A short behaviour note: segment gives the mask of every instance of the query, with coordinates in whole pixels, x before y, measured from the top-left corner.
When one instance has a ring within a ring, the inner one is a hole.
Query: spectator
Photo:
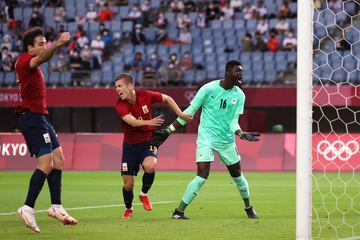
[[[253,18],[254,6],[250,5],[252,4],[248,2],[246,2],[242,11],[243,11],[245,21],[246,20],[248,20]]]
[[[51,7],[55,8],[58,7],[63,6],[63,1],[61,0],[48,0],[47,3],[47,7]]]
[[[182,72],[179,66],[179,63],[177,59],[177,55],[173,53],[173,54],[170,55],[170,60],[168,65],[166,69],[167,80],[167,84],[170,86],[183,86],[185,85],[181,77],[182,77]]]
[[[276,31],[270,31],[270,39],[268,39],[267,46],[268,50],[272,52],[276,52],[280,50],[281,43],[280,39],[276,36]]]
[[[61,33],[65,32],[65,28],[63,24],[60,24],[59,29],[57,34],[56,34],[58,38],[61,34]]]
[[[132,38],[131,39],[133,44],[136,45],[145,45],[146,43],[146,39],[145,35],[142,30],[142,26],[140,24],[136,24],[132,34]]]
[[[141,13],[142,11],[143,20],[143,24],[146,28],[150,23],[151,13],[151,5],[150,0],[144,0],[144,2],[140,5]]]
[[[341,1],[339,0],[329,0],[328,3],[328,8],[334,12],[334,13],[338,13],[342,11],[343,7]]]
[[[43,18],[39,11],[33,11],[29,22],[29,26],[30,28],[33,27],[42,27],[43,25]]]
[[[196,27],[199,28],[205,28],[207,24],[206,25],[206,20],[205,16],[203,12],[198,12],[195,22]]]
[[[289,0],[283,0],[283,4],[281,8],[277,14],[278,19],[279,18],[283,17],[284,18],[290,18],[294,17],[294,15],[291,11],[290,8],[290,4]]]
[[[239,12],[241,10],[242,4],[242,0],[230,0],[230,7],[234,9],[234,11]]]
[[[157,44],[161,44],[165,42],[168,38],[168,35],[166,29],[157,29],[156,37],[155,41]]]
[[[23,32],[25,32],[24,25],[23,27],[23,22],[20,20],[16,20],[16,23],[15,28],[12,29],[12,33],[16,36],[18,37],[22,37]]]
[[[146,65],[151,67],[154,72],[155,70],[156,74],[160,68],[162,64],[162,60],[158,58],[158,56],[156,52],[153,52],[151,55],[151,56]]]
[[[86,37],[86,33],[87,32],[84,31],[80,32],[80,36],[78,37],[77,42],[80,48],[82,48],[87,44],[89,44],[89,40],[87,36]]]
[[[55,8],[54,13],[54,21],[57,23],[61,23],[65,21],[66,19],[66,15],[65,8],[63,6],[59,6]]]
[[[192,0],[185,0],[184,3],[184,12],[190,13],[191,12],[195,12],[196,10],[196,3]]]
[[[70,53],[69,64],[71,73],[71,77],[74,86],[81,85],[82,85],[81,80],[82,76],[83,64],[82,60],[80,57],[78,52],[77,51],[73,51]]]
[[[263,52],[267,51],[267,45],[262,35],[258,32],[255,33],[255,37],[254,50],[257,51]]]
[[[192,57],[189,51],[186,51],[182,57],[179,63],[179,66],[182,72],[183,71],[191,70],[193,67]]]
[[[12,54],[7,54],[5,58],[2,62],[2,68],[4,72],[10,72],[14,70],[14,60]]]
[[[263,35],[267,34],[268,30],[269,30],[267,21],[263,18],[261,18],[258,23],[256,30],[258,32],[262,35]]]
[[[86,44],[85,43],[84,48],[82,48],[80,52],[80,56],[82,60],[83,65],[83,69],[87,71],[90,70],[91,70],[92,64],[92,51],[89,45],[90,44]]]
[[[144,71],[145,63],[142,57],[142,53],[140,52],[136,52],[133,60],[130,65],[131,71],[140,72]]]
[[[296,51],[297,45],[297,40],[294,35],[294,32],[291,28],[287,33],[286,37],[284,38],[283,45],[283,50],[294,51]]]
[[[289,24],[287,20],[283,17],[280,17],[278,20],[277,24],[276,24],[275,28],[277,32],[277,34],[282,35],[284,35],[289,29]]]
[[[60,50],[58,59],[54,62],[50,62],[50,71],[56,71],[63,72],[67,71],[67,64],[64,53],[65,52],[61,51]]]
[[[164,12],[160,11],[162,12],[159,12],[158,16],[155,21],[154,24],[157,28],[162,29],[166,29],[167,27],[167,25],[168,23],[166,18]]]
[[[138,4],[134,4],[127,18],[127,20],[130,20],[134,22],[134,24],[139,23],[137,24],[142,24],[142,13]]]
[[[42,5],[40,0],[33,0],[31,6],[33,9],[40,9]]]
[[[206,8],[206,17],[207,21],[216,20],[214,19],[219,19],[221,10],[220,10],[219,6],[214,3],[214,1],[210,1],[209,5]]]
[[[50,47],[53,43],[54,42],[56,37],[54,28],[50,26],[49,26],[46,31],[45,33],[45,37],[47,41],[47,47]]]
[[[105,47],[109,49],[111,48],[112,40],[112,35],[111,35],[109,30],[105,29],[102,33],[101,36],[102,34],[102,40],[104,41],[105,45]]]
[[[150,65],[147,65],[144,70],[143,74],[143,78],[141,83],[142,87],[147,88],[151,88],[156,87],[156,73],[152,68]]]
[[[257,4],[254,8],[253,14],[253,18],[257,19],[266,18],[267,14],[267,10],[265,6],[264,7],[264,3],[263,0],[258,0]]]
[[[183,12],[184,8],[184,2],[183,4],[182,0],[172,0],[171,4],[170,2],[170,7],[171,11],[175,13],[179,13]]]
[[[94,4],[89,4],[89,6],[88,10],[86,14],[86,20],[90,22],[90,23],[92,22],[96,22],[98,18],[97,13],[95,9],[95,8]]]
[[[101,68],[102,63],[102,59],[103,51],[105,47],[105,44],[101,38],[101,35],[98,34],[95,39],[91,41],[91,48],[93,59],[93,65],[92,63],[93,68]]]
[[[186,27],[182,29],[179,36],[178,43],[181,44],[191,44],[192,42],[192,37],[191,32],[190,32],[188,27]]]
[[[71,40],[68,44],[68,52],[77,51],[79,52],[80,50],[81,49],[77,40],[78,38],[77,36],[73,36]]]
[[[11,53],[12,49],[13,41],[11,35],[7,34],[5,34],[2,39],[2,43],[0,45],[0,49],[3,49],[5,46]]]
[[[109,4],[105,4],[99,12],[98,16],[99,22],[102,22],[100,23],[111,21],[113,17],[116,13],[107,5]]]
[[[181,29],[183,29],[185,27],[190,27],[191,21],[190,16],[189,18],[189,14],[185,13],[181,15],[180,14],[178,18],[177,19],[176,24],[177,22],[177,27]]]
[[[234,10],[231,6],[230,8],[230,4],[227,0],[224,5],[221,9],[221,10],[224,15],[224,19],[233,19],[234,17]]]
[[[241,48],[243,52],[249,52],[253,51],[253,46],[252,37],[250,33],[247,33],[246,36],[245,36],[240,40]]]
[[[96,0],[95,3],[96,6],[99,7],[105,7],[103,6],[107,5],[108,0]]]

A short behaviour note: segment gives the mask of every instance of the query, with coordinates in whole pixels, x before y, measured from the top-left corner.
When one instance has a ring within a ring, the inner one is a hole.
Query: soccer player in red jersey
[[[15,68],[18,80],[22,101],[21,105],[16,110],[19,115],[19,120],[21,131],[24,137],[31,156],[35,156],[37,160],[37,166],[30,180],[27,197],[24,205],[17,210],[17,215],[23,219],[27,226],[35,232],[39,233],[40,230],[35,220],[34,211],[35,202],[46,179],[49,186],[51,198],[51,206],[48,210],[48,215],[58,220],[67,225],[76,225],[77,221],[66,212],[61,203],[61,179],[64,156],[55,131],[49,120],[46,99],[46,88],[43,75],[39,66],[51,58],[57,49],[66,44],[70,38],[70,34],[67,32],[62,33],[57,41],[48,48],[46,42],[42,28],[32,28],[23,34],[22,38],[24,51],[16,61]]]
[[[191,116],[183,113],[173,99],[169,96],[157,92],[135,89],[134,84],[134,80],[130,74],[121,74],[115,80],[115,89],[119,96],[116,106],[116,110],[120,116],[124,132],[123,149],[121,168],[124,186],[123,187],[123,196],[126,209],[123,214],[123,218],[131,218],[133,214],[132,204],[133,198],[134,177],[138,173],[140,164],[145,172],[142,179],[142,189],[138,199],[143,203],[144,209],[148,211],[152,210],[152,206],[148,198],[147,194],[153,183],[155,175],[155,170],[157,159],[157,148],[151,144],[152,134],[156,127],[161,125],[164,121],[160,116],[152,118],[151,113],[151,105],[156,102],[163,102],[182,119],[186,120],[190,120]]]

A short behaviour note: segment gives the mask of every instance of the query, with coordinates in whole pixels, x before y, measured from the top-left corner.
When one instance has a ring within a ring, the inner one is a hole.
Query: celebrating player
[[[188,115],[183,113],[173,99],[167,95],[156,92],[144,90],[135,90],[134,84],[134,80],[130,74],[121,74],[115,80],[115,89],[119,96],[116,106],[116,110],[120,116],[124,132],[123,149],[121,171],[124,185],[123,188],[123,197],[126,208],[123,214],[123,218],[131,218],[133,214],[133,210],[132,206],[133,196],[134,178],[137,174],[141,165],[144,170],[144,174],[142,180],[142,189],[138,199],[143,203],[144,210],[152,211],[152,206],[148,198],[147,194],[153,183],[155,175],[155,170],[157,159],[157,147],[150,144],[152,138],[152,134],[156,126],[160,126],[164,121],[160,116],[153,118],[151,116],[151,104],[157,102],[163,102],[167,104],[170,109],[176,113],[178,117],[187,121],[192,118]]]
[[[48,113],[46,99],[46,88],[43,75],[39,66],[43,63],[50,59],[57,49],[66,44],[70,38],[70,34],[67,32],[62,33],[57,41],[48,48],[44,34],[41,28],[32,28],[23,34],[23,43],[24,51],[17,60],[15,65],[22,101],[21,105],[17,109],[21,131],[24,137],[31,156],[36,156],[38,164],[30,180],[27,197],[24,205],[17,210],[17,215],[23,219],[27,226],[35,232],[39,233],[40,230],[35,220],[34,211],[35,202],[41,190],[46,179],[47,179],[51,196],[51,206],[48,210],[48,215],[57,219],[67,225],[77,225],[77,220],[70,216],[61,205],[61,185],[62,169],[64,161],[64,156],[55,131],[48,118]]]
[[[245,140],[252,141],[258,141],[259,133],[247,132],[242,131],[238,123],[239,115],[243,113],[244,108],[245,96],[243,92],[240,88],[242,81],[243,73],[243,69],[239,61],[230,61],[226,63],[225,79],[221,80],[216,80],[206,84],[199,90],[189,106],[184,112],[193,116],[201,106],[202,110],[198,133],[196,154],[197,176],[189,183],[187,188],[179,205],[175,210],[172,216],[173,219],[188,219],[184,213],[185,208],[189,205],[196,196],[208,177],[210,169],[210,165],[214,158],[213,152],[217,153],[220,159],[221,163],[225,164],[238,189],[245,204],[245,210],[249,218],[258,218],[258,216],[251,206],[249,198],[249,186],[247,180],[241,171],[240,156],[236,147],[235,140],[235,135]],[[158,147],[161,145],[171,133],[178,127],[187,123],[179,117],[173,124],[159,131],[155,132],[151,143]]]

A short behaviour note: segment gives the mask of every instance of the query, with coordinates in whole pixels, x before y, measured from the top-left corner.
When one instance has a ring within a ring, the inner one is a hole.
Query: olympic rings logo
[[[191,101],[194,97],[196,95],[196,91],[192,90],[187,90],[184,94],[184,96],[190,103]]]
[[[337,158],[342,161],[347,161],[354,155],[359,152],[359,144],[357,141],[353,140],[349,141],[345,144],[343,141],[339,140],[335,141],[332,143],[326,140],[324,140],[319,142],[317,146],[317,150],[319,154],[323,155],[326,160],[331,161],[335,160]]]

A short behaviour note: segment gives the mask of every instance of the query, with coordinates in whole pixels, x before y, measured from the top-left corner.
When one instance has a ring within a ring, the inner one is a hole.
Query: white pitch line
[[[67,210],[82,210],[93,209],[108,208],[117,207],[121,207],[126,206],[123,204],[115,204],[113,205],[92,206],[81,207],[69,208],[64,208]],[[160,202],[152,202],[152,204],[156,205],[158,204],[162,204],[173,203],[176,201],[164,201]],[[0,213],[0,216],[5,216],[14,215],[17,213],[15,212],[8,212],[6,213]],[[43,212],[47,212],[47,208],[46,210],[40,210],[34,211],[37,213]],[[132,205],[142,205],[142,203],[135,203]]]

